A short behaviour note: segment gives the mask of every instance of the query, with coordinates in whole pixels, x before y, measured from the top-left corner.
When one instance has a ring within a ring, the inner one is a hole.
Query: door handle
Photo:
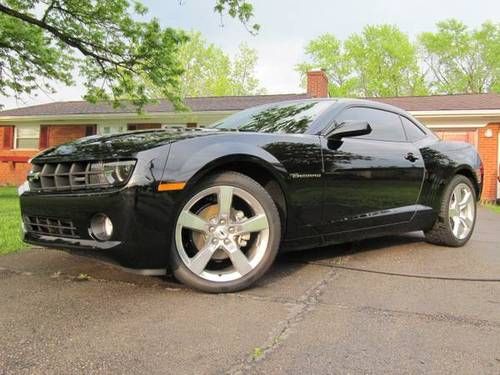
[[[418,160],[419,158],[416,156],[411,152],[410,152],[404,156],[405,159],[413,163],[414,162]]]

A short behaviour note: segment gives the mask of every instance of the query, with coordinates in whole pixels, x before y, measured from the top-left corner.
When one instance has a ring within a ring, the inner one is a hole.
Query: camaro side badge
[[[292,179],[296,179],[313,178],[320,178],[321,176],[321,174],[307,174],[295,173],[291,173],[290,176]]]

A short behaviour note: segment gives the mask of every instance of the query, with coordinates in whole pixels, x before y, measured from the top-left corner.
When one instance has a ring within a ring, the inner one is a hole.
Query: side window
[[[401,116],[401,120],[407,137],[409,141],[413,142],[417,141],[426,137],[426,134],[421,128],[405,117]]]
[[[391,112],[371,108],[359,107],[354,107],[346,110],[339,115],[335,121],[340,122],[351,120],[368,121],[373,130],[370,134],[356,137],[356,138],[377,140],[386,141],[407,141],[398,115]]]

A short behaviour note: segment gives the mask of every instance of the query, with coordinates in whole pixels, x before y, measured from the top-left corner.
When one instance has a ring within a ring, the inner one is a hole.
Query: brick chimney
[[[307,93],[310,97],[315,98],[328,98],[328,79],[326,73],[321,69],[316,69],[307,72]]]

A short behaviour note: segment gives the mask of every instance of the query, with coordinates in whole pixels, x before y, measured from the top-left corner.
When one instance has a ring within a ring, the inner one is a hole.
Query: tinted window
[[[228,117],[220,122],[215,124],[213,127],[221,129],[231,129],[243,131],[282,133],[305,133],[313,121],[326,109],[332,105],[332,101],[306,101],[302,102],[296,102],[280,103],[256,107],[245,110]]]
[[[398,115],[391,112],[369,108],[359,107],[354,107],[346,110],[339,115],[336,120],[339,123],[350,120],[367,121],[370,125],[372,130],[371,134],[355,137],[358,138],[387,141],[404,141],[406,140],[402,126]]]
[[[426,137],[426,133],[419,127],[411,121],[406,118],[401,116],[401,120],[408,140],[413,142],[422,139]]]

